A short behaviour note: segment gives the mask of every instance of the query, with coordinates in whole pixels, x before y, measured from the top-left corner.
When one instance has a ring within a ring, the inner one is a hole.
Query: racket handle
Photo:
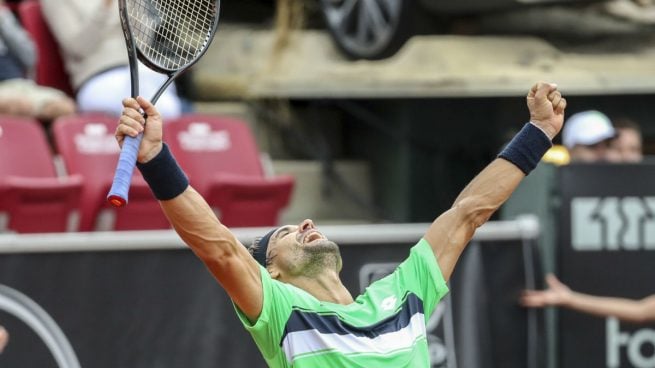
[[[108,202],[115,207],[122,207],[126,205],[128,201],[128,194],[132,176],[136,164],[139,147],[144,133],[140,133],[136,137],[126,136],[120,154],[113,181],[112,186],[107,197]]]

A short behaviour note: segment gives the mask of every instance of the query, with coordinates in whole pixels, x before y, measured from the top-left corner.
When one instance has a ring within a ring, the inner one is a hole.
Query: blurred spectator
[[[601,112],[592,110],[578,113],[571,116],[564,125],[562,136],[562,142],[569,152],[571,162],[584,162],[617,161],[616,155],[610,146],[611,140],[615,138],[617,134],[609,118]]]
[[[617,155],[620,162],[631,163],[641,162],[643,160],[642,141],[642,135],[640,126],[635,122],[626,118],[623,118],[614,120],[614,127],[618,133],[617,137],[610,142],[610,146]]]
[[[4,0],[0,0],[0,114],[6,114],[33,117],[45,121],[50,121],[59,116],[73,113],[75,109],[75,102],[61,91],[51,88],[37,85],[34,81],[27,77],[35,65],[36,57],[35,47],[29,35],[22,27],[12,12],[6,5]]]
[[[9,335],[6,329],[1,325],[0,326],[0,354],[2,353],[9,340]]]
[[[97,111],[120,115],[123,108],[120,102],[126,96],[130,95],[130,76],[127,53],[116,0],[40,0],[45,18],[52,32],[59,43],[66,68],[71,77],[71,82],[76,92],[77,103],[81,111]],[[149,99],[168,77],[141,65],[139,69],[139,94]],[[179,116],[182,110],[182,102],[177,94],[175,85],[170,85],[159,100],[158,107],[163,116],[170,119]]]
[[[570,154],[568,150],[564,146],[560,145],[553,145],[546,153],[541,160],[544,162],[550,163],[558,166],[565,165],[570,163]]]
[[[655,294],[639,300],[589,295],[573,291],[567,286],[561,282],[553,275],[549,273],[546,277],[548,288],[544,290],[529,290],[525,291],[521,298],[521,304],[527,307],[538,307],[555,306],[564,307],[581,312],[604,317],[614,317],[624,321],[636,323],[643,323],[655,321]]]

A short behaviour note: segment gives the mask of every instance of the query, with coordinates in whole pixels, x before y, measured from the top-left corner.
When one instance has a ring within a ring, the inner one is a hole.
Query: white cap
[[[577,145],[594,145],[610,138],[614,138],[617,134],[609,118],[601,112],[592,110],[578,113],[573,115],[566,121],[562,134],[562,142],[566,147],[570,149]]]

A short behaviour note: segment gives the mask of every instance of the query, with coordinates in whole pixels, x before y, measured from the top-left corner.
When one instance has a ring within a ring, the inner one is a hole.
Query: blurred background
[[[355,295],[402,260],[435,217],[449,208],[457,195],[529,119],[525,96],[535,81],[555,81],[568,101],[569,132],[562,132],[542,162],[487,225],[482,227],[463,257],[452,280],[450,297],[442,303],[429,325],[433,367],[655,367],[655,324],[634,325],[566,310],[522,308],[518,302],[522,289],[542,288],[544,274],[554,272],[574,290],[636,299],[655,293],[655,123],[655,4],[650,0],[456,0],[223,0],[219,30],[205,57],[174,82],[182,113],[165,120],[165,138],[190,178],[226,225],[233,227],[245,245],[275,225],[311,219],[344,249],[344,281]],[[265,366],[254,344],[239,325],[228,298],[170,228],[141,176],[136,172],[127,208],[113,209],[104,202],[119,152],[113,138],[117,115],[111,111],[83,107],[82,94],[120,109],[120,100],[110,102],[109,89],[90,95],[79,79],[79,40],[65,33],[74,27],[48,18],[47,9],[79,6],[74,1],[6,0],[0,3],[1,64],[6,72],[19,58],[11,54],[14,29],[22,27],[35,59],[24,66],[23,78],[46,90],[18,89],[9,83],[17,76],[0,76],[0,323],[11,337],[0,357],[0,367],[154,367]],[[80,17],[89,29],[76,35],[109,34],[119,15],[115,1],[103,0],[108,9],[104,18]],[[49,115],[44,112],[54,99],[63,103]]]

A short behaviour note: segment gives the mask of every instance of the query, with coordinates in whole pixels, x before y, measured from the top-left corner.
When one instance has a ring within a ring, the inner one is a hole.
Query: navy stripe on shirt
[[[334,314],[320,314],[314,311],[310,311],[295,309],[292,311],[285,327],[284,333],[280,341],[280,347],[286,336],[293,332],[308,330],[316,330],[321,333],[330,333],[342,335],[352,335],[362,337],[374,338],[383,334],[398,331],[409,325],[412,316],[418,313],[423,313],[423,302],[419,297],[412,293],[408,293],[401,307],[397,313],[369,326],[359,327],[353,326],[341,320]]]

